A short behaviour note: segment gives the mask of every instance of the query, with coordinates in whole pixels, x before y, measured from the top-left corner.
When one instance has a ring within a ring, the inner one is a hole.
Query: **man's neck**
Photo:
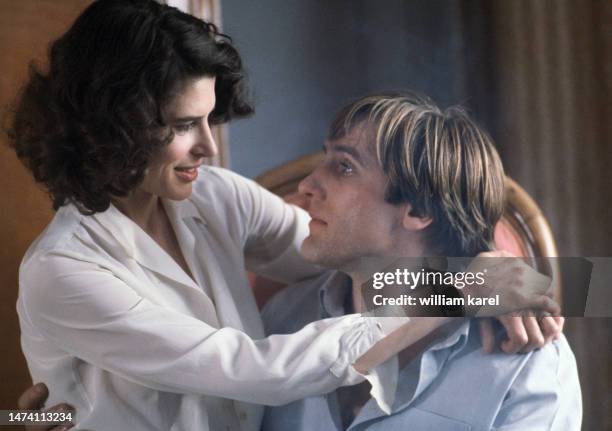
[[[361,290],[362,286],[367,285],[372,278],[373,274],[380,271],[385,272],[399,264],[409,270],[418,271],[426,264],[424,256],[428,256],[428,250],[423,247],[407,247],[393,252],[386,256],[371,256],[361,258],[352,262],[352,264],[340,270],[347,274],[351,280],[352,284],[352,299],[353,312],[358,313],[366,312],[368,308],[364,301],[364,296]]]

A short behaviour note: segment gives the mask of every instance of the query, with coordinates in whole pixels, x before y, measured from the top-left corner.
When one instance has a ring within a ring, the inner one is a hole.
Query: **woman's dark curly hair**
[[[205,76],[215,76],[216,105],[210,117],[211,123],[216,124],[251,114],[253,109],[246,99],[243,70],[240,57],[229,37],[219,33],[215,26],[171,7],[148,0],[98,0],[86,9],[67,32],[50,46],[48,73],[43,73],[30,64],[30,76],[16,104],[8,130],[10,141],[18,156],[31,171],[36,181],[44,185],[52,198],[54,210],[72,201],[85,215],[104,211],[109,207],[112,196],[125,196],[142,181],[152,155],[172,140],[174,134],[164,118],[164,107],[188,79]]]

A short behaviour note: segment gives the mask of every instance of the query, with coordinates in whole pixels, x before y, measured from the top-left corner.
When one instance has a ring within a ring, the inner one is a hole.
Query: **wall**
[[[386,1],[383,9],[379,2],[358,0],[349,2],[336,0],[318,1],[284,0],[269,0],[262,2],[246,2],[239,0],[223,0],[222,5],[223,31],[232,37],[243,57],[249,76],[256,112],[254,117],[232,123],[229,127],[231,169],[251,177],[290,159],[321,149],[328,124],[336,110],[352,98],[374,91],[408,89],[424,92],[444,104],[461,102],[464,97],[461,75],[462,57],[462,41],[459,31],[460,22],[455,10],[458,3],[443,1]]]
[[[30,383],[26,365],[20,350],[19,330],[15,308],[17,292],[17,269],[26,249],[52,217],[51,203],[45,193],[35,185],[31,177],[7,145],[6,135],[0,133],[0,189],[3,193],[2,206],[0,214],[0,302],[2,353],[0,364],[0,409],[15,408],[17,397]],[[0,1],[0,68],[0,106],[3,118],[15,97],[25,78],[29,61],[33,59],[44,60],[48,43],[62,33],[68,25],[89,2],[88,0],[63,0],[59,2],[52,0],[30,0],[16,2]]]
[[[502,150],[507,171],[526,188],[541,206],[555,233],[561,256],[608,256],[612,256],[612,200],[609,195],[612,185],[612,68],[612,3],[608,1],[538,0],[518,0],[510,2],[493,2],[475,0],[468,3],[476,4],[484,11],[485,25],[480,37],[489,34],[490,46],[481,53],[482,64],[489,65],[487,81],[493,81],[493,97],[487,101],[493,134]],[[565,332],[577,359],[584,403],[584,430],[612,430],[612,317],[612,301],[609,292],[606,298],[602,294],[596,315],[609,317],[568,319]],[[578,288],[567,283],[563,287],[566,293]]]

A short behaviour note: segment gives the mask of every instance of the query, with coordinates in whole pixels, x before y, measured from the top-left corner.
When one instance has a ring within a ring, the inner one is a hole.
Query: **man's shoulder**
[[[569,391],[580,392],[576,360],[574,355],[565,337],[562,334],[558,339],[546,344],[541,348],[524,355],[525,359],[521,365],[519,371],[512,384],[512,390],[517,391],[523,390],[528,393],[534,390],[534,384],[541,389],[542,393],[554,394],[558,399],[562,393]]]
[[[292,333],[297,331],[309,323],[321,319],[320,297],[319,294],[321,286],[329,280],[333,275],[334,271],[326,271],[319,275],[291,285],[283,289],[273,296],[266,304],[262,312],[262,316],[264,323],[266,334],[279,334]]]
[[[582,406],[581,391],[575,357],[564,335],[558,339],[547,344],[543,347],[525,355],[525,359],[513,377],[500,410],[496,418],[495,426],[502,426],[508,423],[514,423],[521,417],[521,425],[528,428],[536,424],[546,429],[557,430],[579,430],[582,416]],[[528,411],[533,413],[524,414]]]
[[[477,429],[487,429],[516,424],[517,429],[562,429],[574,430],[581,417],[580,387],[574,355],[564,337],[552,342],[537,350],[524,354],[509,354],[499,351],[490,354],[483,352],[478,329],[478,322],[474,319],[470,324],[469,336],[461,347],[456,343],[451,349],[427,351],[423,356],[420,367],[421,373],[419,386],[423,391],[413,404],[406,403],[420,412],[430,412],[471,426]],[[417,421],[412,408],[401,408],[396,414],[407,423]],[[423,370],[440,370],[432,375]],[[498,333],[498,342],[503,333],[501,328]],[[397,396],[402,397],[401,391]]]
[[[541,348],[527,353],[507,354],[498,349],[495,353],[489,354],[483,353],[481,349],[482,345],[476,321],[472,321],[470,335],[471,347],[470,364],[477,357],[483,368],[490,368],[499,374],[506,374],[510,380],[509,385],[520,374],[528,375],[532,374],[540,379],[547,378],[552,382],[558,379],[557,375],[565,369],[577,369],[574,355],[565,337],[561,335],[558,339],[548,343]],[[505,330],[499,325],[496,344],[499,345],[505,336]]]
[[[528,362],[530,362],[536,366],[548,366],[548,364],[558,364],[557,368],[562,365],[571,365],[576,366],[576,363],[574,355],[564,335],[561,335],[558,339],[546,344],[545,346],[530,353]]]
[[[543,347],[524,354],[507,354],[500,351],[494,354],[495,362],[501,362],[506,364],[506,371],[517,374],[532,375],[539,380],[548,379],[551,384],[562,384],[558,376],[566,370],[577,370],[575,357],[564,335],[561,335],[558,339],[545,344]],[[501,337],[506,335],[503,330],[499,333],[498,344],[501,343]]]

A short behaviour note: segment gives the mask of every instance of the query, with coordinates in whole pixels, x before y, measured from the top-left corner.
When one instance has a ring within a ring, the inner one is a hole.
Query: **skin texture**
[[[187,274],[193,277],[181,251],[176,237],[160,199],[181,200],[188,198],[192,192],[192,183],[197,178],[198,168],[203,163],[203,158],[217,154],[217,148],[212,136],[208,118],[215,106],[215,77],[202,77],[186,81],[174,99],[166,106],[164,114],[173,131],[174,136],[171,142],[160,151],[152,160],[142,183],[128,196],[114,201],[117,208],[135,222],[157,242],[183,269]]]
[[[430,219],[410,216],[410,204],[391,205],[384,200],[385,177],[369,145],[368,135],[362,126],[357,125],[344,137],[335,141],[325,143],[325,160],[299,184],[299,193],[306,198],[306,205],[313,220],[310,225],[310,234],[302,244],[302,253],[307,260],[320,265],[350,272],[358,266],[360,256],[402,255],[407,256],[424,255],[424,247],[419,232],[430,223]],[[560,336],[564,323],[563,317],[557,316],[536,317],[534,313],[527,312],[524,316],[508,315],[497,318],[506,329],[507,337],[498,348],[507,353],[529,352]],[[496,348],[492,323],[489,319],[479,319],[484,352],[493,352]],[[486,252],[487,257],[510,257],[508,253],[502,251]],[[359,295],[352,295],[358,301],[354,305],[356,310],[360,309]]]
[[[165,115],[174,132],[174,138],[162,151],[153,158],[143,181],[128,197],[117,199],[113,202],[118,208],[147,231],[159,215],[159,197],[174,200],[183,200],[190,196],[192,191],[192,181],[187,181],[181,177],[176,168],[199,167],[202,163],[204,158],[216,155],[218,150],[212,136],[208,118],[215,105],[215,77],[202,77],[186,81],[182,89],[166,108]]]
[[[312,173],[299,184],[299,192],[309,199],[308,209],[312,219],[310,226],[310,234],[303,243],[301,252],[307,260],[320,265],[349,272],[359,264],[360,258],[365,256],[418,255],[418,251],[422,249],[419,230],[405,227],[406,223],[418,223],[420,219],[408,216],[410,204],[392,205],[384,200],[385,177],[367,143],[367,135],[362,127],[357,126],[350,133],[338,140],[324,143],[325,159]],[[422,221],[424,227],[428,222]]]

